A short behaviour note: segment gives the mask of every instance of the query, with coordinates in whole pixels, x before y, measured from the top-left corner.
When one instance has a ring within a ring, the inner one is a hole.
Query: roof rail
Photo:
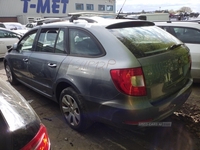
[[[71,22],[73,22],[73,18],[71,17],[62,17],[60,18],[47,18],[39,20],[36,22],[38,26],[39,25],[46,24],[55,22],[59,22],[63,21],[68,20]]]
[[[85,16],[89,16],[87,17],[95,16],[99,16],[105,18],[114,18],[112,19],[124,18],[122,17],[126,15],[124,14],[119,14],[119,17],[117,13],[113,13],[103,12],[76,12],[74,13],[68,13],[68,16],[78,16],[76,17]]]

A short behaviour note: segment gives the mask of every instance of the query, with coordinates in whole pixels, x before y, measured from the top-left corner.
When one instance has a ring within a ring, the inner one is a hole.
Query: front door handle
[[[24,62],[28,62],[28,58],[24,58],[23,60]]]
[[[48,63],[48,66],[52,68],[56,68],[58,66],[56,64]]]
[[[6,47],[8,48],[7,49],[9,50],[12,46],[10,45]]]

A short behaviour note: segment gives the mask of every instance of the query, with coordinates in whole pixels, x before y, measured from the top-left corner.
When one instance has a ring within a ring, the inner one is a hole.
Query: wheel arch
[[[4,58],[3,61],[4,67],[5,69],[6,63],[8,63],[7,59]]]
[[[62,90],[64,90],[64,89],[69,87],[73,88],[79,95],[81,93],[79,89],[70,81],[66,79],[59,79],[56,84],[54,89],[55,93],[56,100],[59,104],[60,93],[61,95]]]
[[[6,59],[4,58],[3,60],[4,67],[5,69],[7,63],[10,67],[11,71],[13,71],[13,69],[11,65],[13,63],[11,63]]]

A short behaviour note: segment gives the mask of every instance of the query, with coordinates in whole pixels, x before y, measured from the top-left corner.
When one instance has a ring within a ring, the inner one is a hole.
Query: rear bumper
[[[190,79],[184,88],[183,88],[179,91],[169,97],[160,100],[160,102],[156,104],[152,104],[148,101],[141,101],[141,105],[137,102],[135,105],[130,103],[131,107],[127,107],[127,104],[123,106],[119,104],[118,105],[116,101],[109,101],[102,104],[99,108],[98,116],[101,120],[102,121],[106,123],[115,125],[119,127],[122,126],[136,126],[141,123],[148,122],[157,122],[162,120],[168,117],[169,116],[183,105],[190,95],[192,91],[192,85],[193,81],[194,80]],[[129,100],[128,99],[124,101],[128,102]]]

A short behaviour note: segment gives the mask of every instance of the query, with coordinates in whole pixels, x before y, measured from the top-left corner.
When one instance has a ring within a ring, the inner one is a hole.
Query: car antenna
[[[126,1],[127,0],[125,0],[121,8],[120,7],[120,12],[119,10],[117,17],[116,15],[116,19],[117,19],[121,18],[119,16],[121,12],[121,10],[122,10],[124,5]]]

